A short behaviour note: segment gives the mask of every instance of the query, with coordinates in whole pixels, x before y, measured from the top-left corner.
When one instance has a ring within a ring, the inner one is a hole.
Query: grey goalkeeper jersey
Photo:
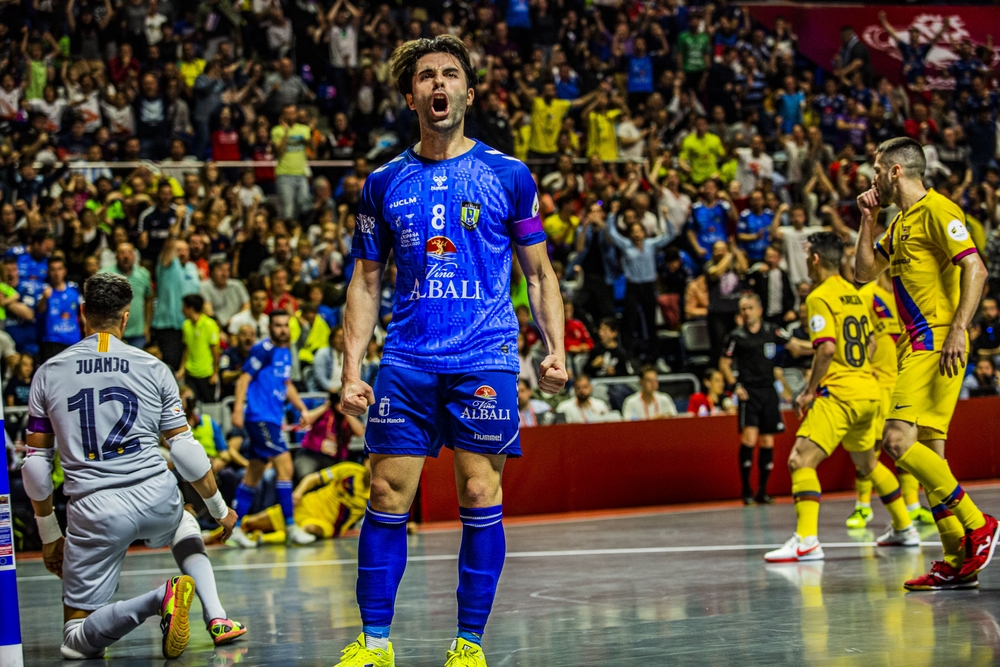
[[[184,426],[187,422],[174,378],[168,366],[148,353],[128,345],[108,333],[98,333],[84,339],[43,364],[34,375],[30,391],[28,431],[54,434],[65,473],[65,492],[71,497],[85,495],[101,489],[130,486],[168,469],[157,448],[160,432]]]

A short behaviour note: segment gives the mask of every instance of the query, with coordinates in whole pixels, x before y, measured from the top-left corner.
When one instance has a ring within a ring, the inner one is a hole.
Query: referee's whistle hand
[[[359,379],[352,379],[343,381],[341,397],[341,410],[344,414],[354,416],[360,416],[367,410],[369,406],[374,404],[375,400],[374,394],[371,386]]]

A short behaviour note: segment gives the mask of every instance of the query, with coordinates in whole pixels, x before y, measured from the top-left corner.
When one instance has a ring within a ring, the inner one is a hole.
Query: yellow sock
[[[943,503],[958,519],[966,530],[975,530],[986,524],[982,513],[969,496],[968,497],[951,472],[947,463],[932,450],[918,442],[913,444],[898,460],[899,464],[912,473],[917,480],[923,485],[928,495],[934,495],[942,500]]]
[[[962,524],[954,514],[944,505],[936,494],[929,492],[928,497],[942,544],[945,563],[957,569],[961,568],[964,557],[963,541],[964,531]]]
[[[797,534],[803,538],[818,535],[818,522],[819,506],[821,495],[821,489],[816,470],[811,468],[802,468],[792,472],[792,491],[795,502],[795,507],[797,518]]]
[[[916,509],[920,505],[919,494],[920,484],[912,474],[900,468],[897,468],[898,478],[903,500],[908,509]]]
[[[872,484],[891,517],[893,528],[897,530],[901,530],[913,525],[900,492],[900,486],[890,470],[879,462],[869,476]]]
[[[856,505],[870,507],[871,503],[872,483],[871,479],[863,476],[858,472],[856,472],[856,490],[857,496]]]

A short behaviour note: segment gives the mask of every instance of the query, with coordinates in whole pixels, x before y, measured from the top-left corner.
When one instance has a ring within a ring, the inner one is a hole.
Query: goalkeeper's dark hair
[[[394,50],[389,60],[390,77],[402,95],[412,94],[412,84],[418,61],[424,56],[436,53],[443,53],[451,55],[457,59],[465,75],[468,88],[474,88],[478,82],[478,75],[472,64],[468,48],[461,40],[449,33],[433,38],[421,38],[405,42]]]
[[[126,277],[120,275],[108,273],[99,273],[87,279],[84,285],[84,313],[89,328],[96,330],[103,330],[115,326],[119,323],[124,311],[132,303],[133,291]]]
[[[809,252],[810,255],[815,254],[820,258],[820,262],[824,268],[831,271],[835,271],[839,270],[844,253],[845,245],[843,239],[833,232],[821,232],[812,234],[807,238],[810,245]]]

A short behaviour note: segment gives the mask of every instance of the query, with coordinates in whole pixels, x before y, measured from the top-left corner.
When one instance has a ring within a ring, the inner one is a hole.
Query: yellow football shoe
[[[343,649],[341,659],[334,667],[395,667],[393,648],[390,641],[387,649],[370,649],[366,647],[364,632],[356,640]]]

